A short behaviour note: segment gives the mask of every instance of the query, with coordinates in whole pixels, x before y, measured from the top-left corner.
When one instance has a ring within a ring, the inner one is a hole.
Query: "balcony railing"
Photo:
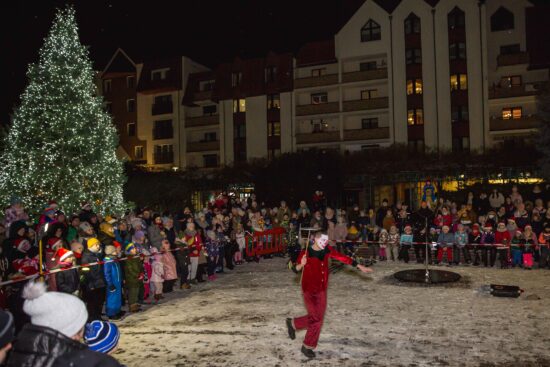
[[[348,141],[355,140],[368,140],[385,139],[389,139],[389,127],[377,127],[379,128],[367,129],[362,129],[344,130],[344,140]]]
[[[219,116],[220,115],[216,114],[214,115],[210,115],[195,117],[187,117],[185,121],[185,127],[189,128],[192,127],[205,126],[214,125],[218,125],[219,123]]]
[[[330,102],[328,103],[312,104],[304,105],[300,105],[296,106],[296,116],[311,115],[319,114],[334,113],[339,112],[339,102]]]
[[[367,110],[388,108],[388,97],[379,97],[377,98],[366,99],[347,101],[343,101],[343,111],[345,112],[352,111]]]
[[[154,163],[157,164],[170,164],[174,162],[174,156],[173,152],[163,152],[161,153],[155,153],[154,156]]]
[[[541,123],[539,116],[527,116],[517,119],[512,119],[492,118],[490,121],[490,131],[505,131],[512,130],[531,129],[535,129],[539,127]]]
[[[212,90],[209,90],[205,91],[198,91],[193,94],[193,101],[198,101],[211,100],[212,96]]]
[[[152,106],[152,115],[169,114],[173,112],[173,105],[170,101],[169,103],[154,103]]]
[[[339,131],[326,131],[322,132],[318,132],[308,133],[296,134],[296,143],[299,144],[324,143],[327,142],[336,142],[340,140],[340,135]]]
[[[517,53],[509,54],[504,54],[498,55],[497,60],[497,64],[499,67],[504,66],[516,65],[521,64],[528,64],[529,62],[529,54],[526,52],[521,52]]]
[[[529,96],[538,94],[537,87],[535,83],[529,83],[520,86],[506,87],[498,87],[490,88],[489,93],[489,98],[492,99],[505,98],[525,96]]]
[[[172,139],[173,137],[173,127],[169,127],[171,128],[161,128],[163,129],[157,128],[153,128],[153,140]]]
[[[215,151],[219,150],[220,145],[220,141],[205,141],[201,142],[188,142],[187,145],[187,152],[196,152],[211,151]]]
[[[351,82],[382,79],[387,79],[387,68],[381,68],[379,69],[363,71],[349,72],[343,74],[342,80],[344,83]]]
[[[323,75],[315,77],[298,78],[294,80],[294,88],[301,88],[314,87],[330,85],[337,84],[338,82],[338,74],[329,74],[327,75]]]

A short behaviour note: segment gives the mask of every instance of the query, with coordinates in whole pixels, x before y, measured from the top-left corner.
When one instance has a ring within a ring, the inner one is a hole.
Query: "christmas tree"
[[[8,135],[4,142],[4,151],[1,158],[3,169],[0,173],[0,200],[3,205],[9,204],[11,197],[18,197],[32,213],[38,213],[51,200],[56,201],[61,209],[69,213],[77,211],[84,202],[90,203],[97,212],[115,214],[124,209],[123,194],[124,175],[122,162],[117,159],[115,154],[118,144],[117,132],[104,108],[102,97],[98,96],[94,80],[94,73],[87,48],[80,43],[74,9],[69,7],[57,12],[53,25],[39,53],[39,63],[30,65],[27,73],[28,84],[21,97],[21,104],[15,111]]]
[[[540,170],[545,178],[550,178],[550,83],[544,83],[539,89],[540,93],[537,98],[538,117],[541,119],[541,125],[536,146],[542,155],[542,156],[539,162]]]

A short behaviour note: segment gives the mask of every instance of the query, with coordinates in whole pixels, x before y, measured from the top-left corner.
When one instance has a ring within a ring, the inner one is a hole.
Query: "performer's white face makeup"
[[[327,246],[329,238],[328,239],[328,235],[321,235],[317,240],[317,246],[322,249],[323,249]]]

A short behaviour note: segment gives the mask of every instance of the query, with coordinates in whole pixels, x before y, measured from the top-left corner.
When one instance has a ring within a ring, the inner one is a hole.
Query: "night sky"
[[[254,0],[227,0],[223,1],[191,0],[170,1],[162,0],[150,1],[148,6],[137,5],[137,1],[115,0],[83,0],[77,1],[18,0],[10,2],[2,2],[2,31],[4,76],[2,88],[7,95],[2,104],[0,123],[4,124],[9,121],[9,116],[27,82],[25,74],[28,64],[37,60],[39,50],[54,18],[55,10],[69,3],[75,6],[80,31],[81,43],[90,46],[90,54],[96,69],[101,70],[117,48],[122,46],[135,61],[167,56],[185,55],[208,66],[231,60],[234,56],[251,57],[264,55],[268,51],[294,51],[304,42],[330,38],[348,16],[361,4],[363,0],[282,0],[276,1]]]

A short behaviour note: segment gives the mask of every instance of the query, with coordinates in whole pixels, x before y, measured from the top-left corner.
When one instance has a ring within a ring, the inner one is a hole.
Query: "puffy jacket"
[[[79,290],[80,282],[78,271],[77,269],[72,269],[70,270],[62,271],[55,274],[56,283],[57,291],[65,293],[72,294]]]
[[[162,246],[162,241],[163,237],[162,237],[160,228],[156,225],[154,224],[150,226],[149,226],[147,230],[147,232],[151,245],[156,248],[160,251],[160,250]]]
[[[105,287],[106,285],[104,277],[103,266],[101,265],[95,265],[87,267],[88,271],[83,269],[84,277],[84,285],[87,289],[91,290]],[[85,249],[82,255],[81,262],[83,264],[88,264],[97,262],[101,261],[100,254],[91,252],[87,249]]]
[[[125,263],[125,280],[127,287],[132,288],[139,287],[142,282],[143,284],[143,279],[144,269],[142,259],[138,256],[129,256]]]
[[[71,364],[71,361],[80,361],[82,355],[84,360],[93,360],[97,361],[96,366],[119,366],[121,365],[109,356],[94,352],[88,349],[86,345],[71,339],[57,331],[50,328],[31,324],[26,324],[18,335],[13,347],[7,366],[12,367],[40,367],[63,366],[83,366],[83,364]],[[65,359],[66,363],[61,363],[62,359]],[[67,360],[65,357],[74,356]]]

